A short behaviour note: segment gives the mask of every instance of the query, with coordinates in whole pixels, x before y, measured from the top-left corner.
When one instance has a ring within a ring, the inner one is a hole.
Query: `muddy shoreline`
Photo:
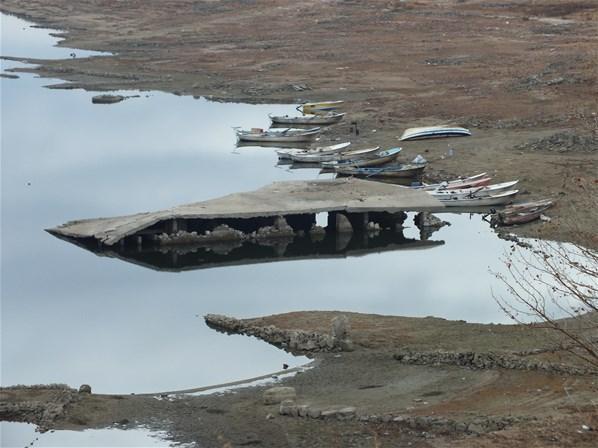
[[[480,1],[336,2],[241,1],[203,2],[190,1],[140,2],[24,2],[4,0],[0,10],[60,30],[66,47],[113,52],[113,56],[51,60],[22,59],[19,55],[3,55],[39,66],[15,70],[54,79],[51,88],[98,90],[156,90],[226,102],[297,103],[308,100],[346,100],[349,120],[324,131],[323,140],[350,139],[356,145],[397,146],[402,129],[413,126],[451,123],[470,127],[474,135],[468,138],[404,143],[404,160],[423,154],[431,163],[428,174],[432,180],[487,171],[499,182],[519,178],[523,200],[550,197],[558,201],[549,213],[553,221],[507,229],[519,235],[569,241],[597,248],[596,219],[598,136],[594,114],[598,112],[598,5],[590,1],[547,1],[540,4],[510,0],[500,4]],[[166,431],[173,442],[196,442],[201,446],[413,446],[430,447],[595,446],[598,425],[596,373],[586,371],[561,343],[540,329],[505,325],[482,325],[431,318],[421,319],[349,313],[351,344],[335,342],[331,324],[338,312],[301,312],[244,320],[221,330],[252,335],[316,360],[319,367],[282,379],[278,385],[296,388],[297,400],[281,414],[280,405],[263,405],[262,393],[272,385],[236,389],[234,393],[193,396],[104,395],[81,393],[66,386],[13,387],[0,390],[0,419],[35,423],[45,430],[143,426]],[[309,334],[320,335],[313,345]]]
[[[31,4],[9,0],[2,3],[1,10],[63,31],[61,46],[111,52],[115,55],[63,60],[27,60],[40,66],[20,70],[66,81],[62,84],[52,83],[51,88],[81,88],[94,91],[124,89],[157,90],[221,101],[260,103],[294,103],[308,100],[345,99],[350,120],[327,130],[322,139],[349,138],[356,144],[396,146],[402,129],[418,125],[452,123],[471,127],[473,138],[403,143],[405,159],[421,153],[432,162],[428,175],[433,179],[488,171],[499,181],[520,178],[526,199],[549,197],[558,200],[551,223],[529,225],[511,229],[519,235],[578,242],[595,248],[598,243],[592,212],[597,192],[595,169],[598,156],[598,137],[594,115],[598,106],[598,59],[594,51],[598,44],[598,7],[591,2],[565,1],[534,5],[513,1],[498,5],[481,2],[405,2],[401,4],[341,2],[269,2],[259,6],[236,1],[216,2],[169,1],[147,7],[136,2],[110,7],[110,16],[100,4],[81,2],[75,6],[63,0]],[[356,122],[361,132],[358,136],[350,133],[350,122]],[[447,146],[454,148],[454,157],[448,157]],[[268,29],[254,26],[259,23],[270,23]]]
[[[582,424],[595,429],[598,417],[593,400],[597,391],[597,372],[581,364],[546,330],[506,325],[476,324],[432,318],[414,318],[331,312],[297,312],[254,319],[239,320],[222,316],[206,316],[207,323],[223,332],[250,334],[288,350],[317,359],[317,367],[282,376],[275,383],[235,389],[228,393],[200,395],[190,393],[135,395],[99,395],[62,386],[15,386],[1,390],[0,417],[4,420],[34,422],[43,430],[143,426],[168,433],[173,441],[184,443],[193,441],[202,446],[216,446],[227,441],[233,446],[329,446],[341,437],[344,446],[371,446],[372,437],[379,438],[382,447],[411,442],[416,446],[517,446],[519,440],[540,445],[553,436],[555,446],[594,446],[594,430],[580,430]],[[265,391],[280,386],[291,388],[296,397],[292,402],[264,401]],[[321,342],[325,336],[344,342],[324,351],[308,339]],[[284,343],[294,339],[302,343],[293,345]]]

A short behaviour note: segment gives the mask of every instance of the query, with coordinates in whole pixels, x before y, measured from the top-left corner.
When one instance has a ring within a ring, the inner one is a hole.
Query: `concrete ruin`
[[[121,247],[170,246],[196,244],[201,245],[223,242],[257,242],[262,245],[267,245],[281,238],[293,239],[297,235],[312,235],[322,237],[323,233],[344,234],[382,230],[393,230],[402,229],[406,211],[427,212],[444,210],[443,204],[424,192],[394,185],[350,178],[329,180],[276,182],[252,192],[238,193],[211,200],[179,206],[166,210],[109,218],[88,219],[69,222],[46,231],[56,236],[88,246],[93,243],[99,247]],[[316,213],[328,213],[328,226],[324,229],[316,226]]]

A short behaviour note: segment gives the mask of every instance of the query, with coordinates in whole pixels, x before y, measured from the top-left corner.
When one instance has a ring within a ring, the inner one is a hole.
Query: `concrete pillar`
[[[136,237],[137,249],[140,250],[142,249],[143,240],[143,237],[140,235],[139,235]]]
[[[347,216],[343,213],[339,212],[330,212],[328,219],[328,227],[335,230],[336,233],[353,233],[353,227],[350,221]]]

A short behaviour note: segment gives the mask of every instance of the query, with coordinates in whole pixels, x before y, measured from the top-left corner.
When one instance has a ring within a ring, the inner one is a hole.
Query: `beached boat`
[[[239,141],[246,142],[290,143],[301,142],[310,142],[314,140],[320,132],[320,127],[305,130],[293,129],[286,129],[282,131],[264,130],[260,128],[253,128],[249,131],[243,130],[237,130],[236,134]]]
[[[449,137],[466,136],[472,135],[471,133],[467,128],[457,127],[436,126],[432,127],[424,127],[412,128],[405,130],[400,139],[402,141]]]
[[[286,115],[282,116],[275,116],[268,114],[273,124],[290,125],[329,125],[337,123],[341,121],[345,114],[343,113],[328,113],[324,114],[313,114],[301,116],[290,116]]]
[[[518,180],[491,185],[456,189],[453,188],[439,189],[427,191],[428,194],[440,199],[446,199],[476,197],[486,196],[510,190],[518,183]]]
[[[409,164],[387,165],[380,167],[339,167],[334,170],[339,174],[349,176],[372,178],[393,178],[412,179],[421,176],[427,164]]]
[[[322,163],[322,164],[355,159],[361,159],[370,157],[374,157],[380,149],[379,145],[378,147],[368,148],[349,151],[312,153],[304,153],[292,154],[288,157],[294,162],[307,163]]]
[[[302,154],[330,153],[336,153],[341,152],[351,144],[350,142],[345,142],[334,145],[324,146],[312,148],[302,149],[296,148],[282,149],[276,151],[278,155],[279,159],[286,159],[291,160],[291,155]]]
[[[467,178],[434,184],[425,184],[418,186],[411,187],[413,188],[421,189],[429,191],[449,189],[471,188],[476,187],[482,186],[490,184],[492,178],[486,175],[486,173],[480,173],[482,174]]]
[[[482,196],[478,196],[463,198],[449,198],[435,197],[446,206],[455,207],[474,207],[483,206],[504,205],[513,201],[519,190],[509,190],[509,191]]]
[[[337,160],[322,163],[323,168],[330,168],[336,171],[338,168],[355,167],[364,167],[379,166],[393,162],[398,156],[402,148],[398,147],[382,151],[378,151],[364,155],[358,155],[347,153],[341,153],[341,158]]]
[[[301,110],[305,113],[321,112],[335,110],[343,105],[345,101],[324,101],[320,102],[311,102],[300,105],[297,109]]]
[[[516,204],[512,204],[492,215],[491,223],[495,226],[500,225],[509,225],[522,224],[530,222],[540,218],[544,212],[554,204],[550,199],[536,201]]]

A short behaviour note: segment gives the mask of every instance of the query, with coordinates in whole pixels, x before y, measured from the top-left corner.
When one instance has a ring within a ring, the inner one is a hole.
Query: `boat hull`
[[[412,128],[405,130],[400,139],[402,141],[409,141],[426,139],[437,138],[457,137],[462,136],[470,136],[471,132],[467,129],[459,127],[443,127],[438,127]]]
[[[422,175],[426,165],[416,166],[411,166],[409,165],[396,170],[389,167],[388,169],[383,168],[375,169],[345,168],[338,168],[335,172],[347,176],[352,176],[366,178],[375,178],[398,179],[412,179]]]
[[[297,143],[312,142],[318,135],[321,129],[317,128],[305,131],[300,131],[296,130],[292,131],[272,132],[271,131],[259,132],[237,131],[237,137],[240,142],[274,143]]]
[[[508,204],[513,201],[519,190],[512,190],[500,194],[481,197],[444,199],[438,198],[442,204],[448,207],[470,207],[491,206]]]
[[[269,116],[273,124],[282,125],[300,125],[304,126],[313,125],[328,125],[335,124],[341,121],[345,114],[336,114],[333,116],[319,115],[315,115],[311,117],[295,117],[273,116]]]
[[[351,160],[352,158],[369,157],[369,155],[374,154],[379,151],[379,147],[362,150],[357,150],[344,152],[340,151],[339,152],[335,151],[330,153],[323,153],[307,154],[303,153],[290,155],[290,157],[294,162],[303,163],[321,163],[323,164],[337,162],[345,160]]]
[[[484,186],[459,189],[448,188],[439,190],[427,191],[427,193],[439,199],[458,199],[472,197],[480,197],[492,195],[511,190],[519,181],[512,181],[499,184]]]

